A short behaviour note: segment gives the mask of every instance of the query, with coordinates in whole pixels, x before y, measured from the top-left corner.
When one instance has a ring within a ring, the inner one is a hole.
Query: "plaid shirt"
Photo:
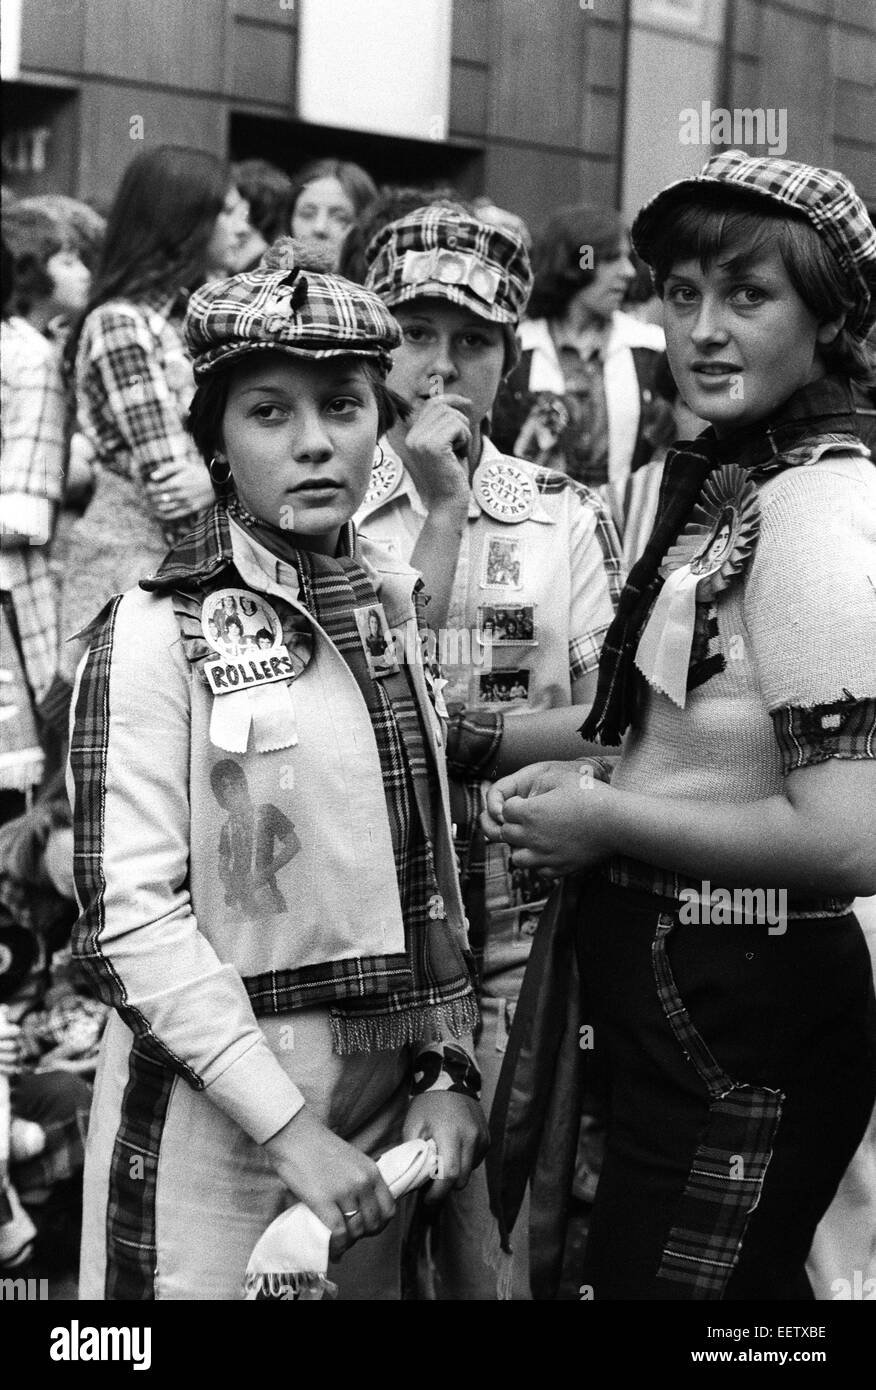
[[[95,448],[97,465],[144,484],[159,465],[204,465],[184,422],[194,390],[194,378],[181,336],[179,306],[175,298],[155,293],[136,302],[111,301],[96,308],[87,318],[78,347],[76,366],[77,394],[81,428]],[[190,520],[173,523],[176,536],[190,529]]]
[[[28,544],[0,552],[0,587],[11,594],[28,685],[35,701],[42,697],[54,676],[57,654],[57,622],[55,592],[48,565],[48,545],[53,531],[56,508],[63,490],[65,463],[65,401],[56,349],[21,318],[13,318],[0,324],[0,352],[2,356],[2,418],[0,422],[0,532],[27,538]]]

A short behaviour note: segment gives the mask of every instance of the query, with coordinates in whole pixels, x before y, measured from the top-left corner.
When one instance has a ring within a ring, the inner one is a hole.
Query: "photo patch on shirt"
[[[380,679],[400,672],[394,639],[381,604],[375,603],[355,610],[353,614],[367,660],[369,673],[375,679]]]
[[[535,613],[535,605],[509,605],[485,604],[478,607],[477,618],[481,642],[485,645],[489,642],[492,647],[527,645],[537,645]]]
[[[226,758],[215,761],[210,772],[210,784],[215,799],[227,816],[219,831],[218,850],[218,869],[226,906],[250,918],[287,912],[288,904],[277,882],[277,874],[300,852],[301,846],[293,822],[273,803],[254,804],[244,767],[234,759]]]
[[[514,670],[493,670],[478,677],[478,701],[483,704],[523,704],[529,701],[530,670],[525,667]]]
[[[523,576],[524,544],[521,538],[512,538],[502,535],[488,535],[486,539],[481,587],[520,590],[522,586]]]

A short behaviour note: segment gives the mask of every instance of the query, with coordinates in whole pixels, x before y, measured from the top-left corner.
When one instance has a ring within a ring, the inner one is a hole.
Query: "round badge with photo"
[[[283,645],[283,633],[278,615],[264,597],[251,591],[229,588],[216,591],[205,599],[201,612],[202,631],[206,642],[220,656],[230,660],[257,655],[260,651],[275,651]]]
[[[697,577],[696,602],[711,601],[745,569],[753,553],[759,531],[760,515],[757,489],[744,470],[734,464],[721,467],[708,477],[688,523],[665,557],[660,572],[664,580],[687,565],[690,575]]]

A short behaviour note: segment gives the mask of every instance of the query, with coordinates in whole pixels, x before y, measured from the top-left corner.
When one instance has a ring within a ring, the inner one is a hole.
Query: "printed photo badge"
[[[680,709],[686,705],[687,679],[695,627],[697,602],[709,602],[739,576],[751,557],[759,530],[760,514],[756,488],[744,470],[734,464],[721,467],[707,478],[692,517],[665,557],[660,572],[665,580],[641,637],[634,662],[653,688],[663,691]]]
[[[287,683],[302,670],[308,658],[299,652],[291,654],[284,644],[280,618],[262,595],[240,589],[223,589],[209,595],[201,607],[201,622],[204,639],[218,656],[204,663],[203,671],[214,697],[210,726],[211,743],[227,752],[246,753],[252,727],[255,750],[261,752],[293,746],[298,740],[293,698]]]
[[[378,601],[354,610],[353,614],[366,658],[369,673],[375,680],[400,672],[393,635],[388,624],[383,606]]]
[[[483,460],[475,471],[472,481],[473,493],[482,510],[493,519],[510,524],[520,524],[532,515],[536,496],[534,483],[523,469],[504,458]]]

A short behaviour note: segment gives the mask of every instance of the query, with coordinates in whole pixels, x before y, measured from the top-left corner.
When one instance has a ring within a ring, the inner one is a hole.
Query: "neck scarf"
[[[233,498],[228,509],[238,523],[276,556],[294,568],[299,578],[301,600],[330,638],[351,671],[369,711],[380,760],[403,918],[410,985],[390,990],[382,996],[349,1001],[332,1010],[332,1028],[337,1052],[389,1049],[445,1036],[448,1031],[457,1037],[474,1027],[478,1019],[469,963],[447,922],[433,855],[433,807],[440,804],[436,772],[430,763],[419,711],[404,663],[396,674],[372,678],[353,612],[380,603],[370,578],[352,553],[329,557],[293,547],[288,534],[256,519]],[[342,533],[342,548],[351,537]]]
[[[716,468],[731,461],[762,476],[791,466],[786,453],[827,433],[855,434],[854,406],[847,381],[825,377],[798,390],[771,417],[719,440],[710,427],[694,441],[682,442],[667,454],[654,529],[642,555],[632,569],[619,601],[617,613],[607,633],[600,661],[597,692],[593,706],[581,729],[582,738],[616,746],[638,715],[642,680],[633,662],[641,634],[652,605],[664,582],[658,571],[667,551],[689,520],[707,477]]]

